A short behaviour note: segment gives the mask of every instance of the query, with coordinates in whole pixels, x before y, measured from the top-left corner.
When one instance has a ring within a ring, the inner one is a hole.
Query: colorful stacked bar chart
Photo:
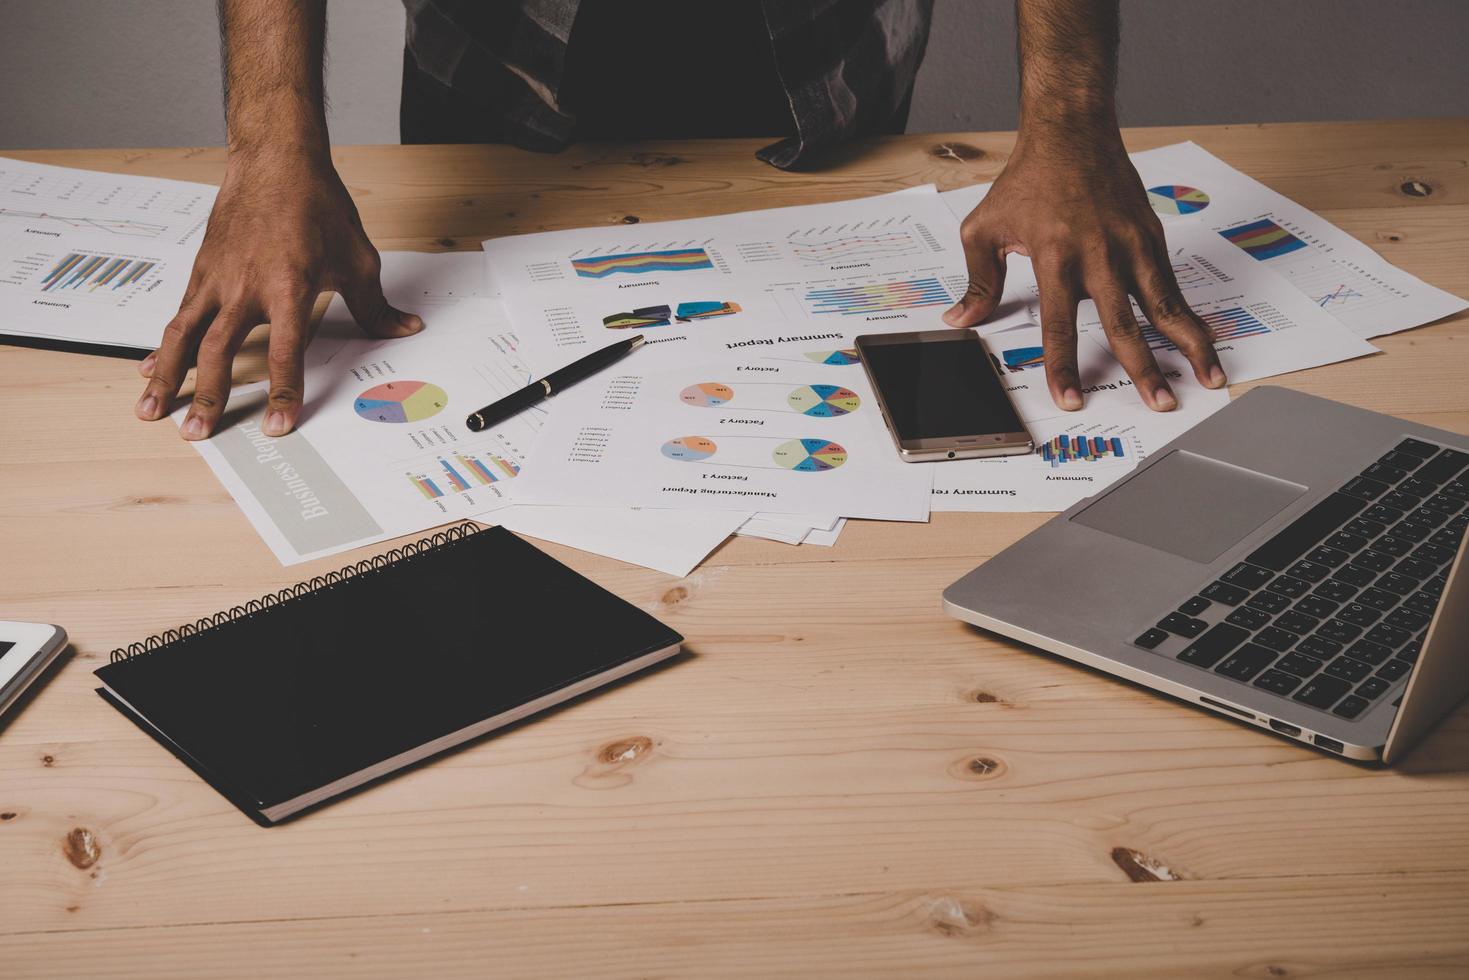
[[[1271,328],[1249,311],[1238,307],[1198,314],[1213,332],[1216,343],[1237,340],[1245,337],[1269,333]],[[1178,350],[1176,345],[1149,322],[1142,320],[1141,324],[1144,337],[1150,349],[1170,351]]]
[[[451,486],[457,491],[465,491],[469,489],[469,483],[464,477],[448,460],[441,458],[439,461]]]
[[[154,261],[111,256],[94,255],[73,252],[64,257],[41,279],[42,292],[67,289],[78,289],[85,286],[92,290],[106,287],[117,291],[138,281],[158,264]]]
[[[572,259],[571,264],[577,276],[585,278],[603,278],[616,274],[640,274],[652,272],[675,272],[710,269],[714,268],[711,258],[704,248],[676,249],[629,253]]]
[[[1306,247],[1306,243],[1272,220],[1266,218],[1221,231],[1220,235],[1258,260],[1268,260]]]
[[[889,311],[950,304],[952,300],[946,289],[936,278],[930,277],[899,282],[879,283],[812,289],[806,293],[805,299],[813,314],[861,315]]]
[[[469,472],[479,485],[489,485],[504,479],[512,478],[519,474],[520,467],[512,461],[493,455],[488,455],[489,463],[478,454],[456,453],[455,458],[461,466]]]
[[[414,475],[410,474],[409,479],[425,498],[430,500],[441,497],[445,494],[432,479],[423,475]]]
[[[1059,435],[1041,445],[1037,452],[1053,469],[1063,464],[1081,461],[1094,462],[1108,457],[1121,459],[1126,457],[1122,440],[1115,437],[1092,437]]]

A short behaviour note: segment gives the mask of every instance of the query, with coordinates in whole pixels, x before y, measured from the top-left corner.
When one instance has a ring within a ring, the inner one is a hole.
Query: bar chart
[[[809,312],[816,315],[833,313],[843,316],[861,315],[950,304],[952,300],[946,288],[936,277],[926,277],[901,281],[846,285],[809,289],[804,296]]]
[[[1095,462],[1105,459],[1128,459],[1122,438],[1115,437],[1063,435],[1054,437],[1041,445],[1037,451],[1041,458],[1053,468],[1066,464],[1078,462]]]
[[[41,292],[51,294],[64,294],[70,297],[81,295],[116,301],[123,297],[159,267],[157,260],[124,256],[69,252],[54,263],[40,279],[38,285]]]

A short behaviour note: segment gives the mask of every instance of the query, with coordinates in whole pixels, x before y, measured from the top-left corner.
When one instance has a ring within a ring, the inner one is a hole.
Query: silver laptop
[[[944,593],[945,610],[959,619],[1242,721],[1347,757],[1394,763],[1469,691],[1469,571],[1463,570],[1465,526],[1469,519],[1469,438],[1280,388],[1259,386],[1154,454],[1125,479],[1066,511],[950,586]]]

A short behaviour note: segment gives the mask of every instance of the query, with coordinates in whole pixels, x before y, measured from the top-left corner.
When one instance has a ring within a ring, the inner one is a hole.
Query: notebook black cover
[[[119,651],[96,674],[108,688],[102,694],[258,822],[274,822],[266,812],[439,739],[606,674],[664,650],[672,656],[682,636],[501,528],[462,525],[403,549]]]

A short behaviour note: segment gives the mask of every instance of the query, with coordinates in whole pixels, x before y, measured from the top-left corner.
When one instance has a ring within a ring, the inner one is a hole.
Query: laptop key
[[[1297,677],[1304,678],[1312,676],[1323,666],[1324,661],[1295,651],[1285,655],[1273,666],[1277,670],[1284,671]]]
[[[1376,580],[1375,587],[1381,590],[1400,596],[1408,595],[1418,590],[1421,583],[1421,580],[1394,572],[1387,572]]]
[[[1437,575],[1423,583],[1422,591],[1435,599],[1440,598],[1446,585],[1446,579],[1441,575]]]
[[[1318,595],[1313,594],[1304,597],[1295,603],[1294,610],[1317,620],[1330,616],[1339,608],[1340,603],[1329,600]]]
[[[1452,496],[1442,492],[1430,497],[1424,501],[1423,508],[1438,511],[1448,515],[1454,515],[1464,508],[1466,500],[1462,497]]]
[[[1315,635],[1330,640],[1341,643],[1347,643],[1356,639],[1362,632],[1360,627],[1346,623],[1338,619],[1332,619],[1324,622],[1318,628]]]
[[[1257,593],[1250,597],[1246,604],[1249,608],[1257,609],[1272,615],[1290,606],[1292,600],[1287,596],[1273,592],[1263,591]]]
[[[1338,569],[1333,574],[1332,578],[1356,587],[1363,587],[1372,583],[1376,576],[1369,570],[1351,564]]]
[[[1407,674],[1411,669],[1411,662],[1396,658],[1386,662],[1378,668],[1375,676],[1382,678],[1390,683],[1399,679]]]
[[[1380,523],[1386,525],[1402,519],[1406,512],[1401,509],[1380,504],[1375,504],[1362,513],[1363,519]]]
[[[1333,711],[1336,715],[1350,719],[1356,717],[1369,706],[1370,702],[1355,695],[1345,697]]]
[[[1452,550],[1432,544],[1422,544],[1413,551],[1412,556],[1416,559],[1436,565],[1442,565],[1452,560],[1455,554]]]
[[[1430,537],[1433,532],[1432,528],[1412,521],[1404,520],[1392,526],[1391,531],[1391,536],[1417,543],[1421,542]]]
[[[1248,638],[1250,631],[1228,623],[1217,623],[1191,642],[1179,655],[1179,659],[1200,666],[1210,666],[1232,651]]]
[[[1313,591],[1313,594],[1334,602],[1342,602],[1350,600],[1357,592],[1358,588],[1334,579],[1329,579],[1319,584]]]
[[[1393,557],[1374,550],[1366,550],[1355,556],[1351,561],[1352,566],[1368,569],[1373,572],[1382,572],[1393,566]]]
[[[1301,612],[1297,608],[1280,615],[1273,624],[1280,629],[1300,635],[1310,632],[1319,624],[1320,619]]]
[[[1331,568],[1308,560],[1302,559],[1289,568],[1286,573],[1314,584],[1321,581],[1331,572]]]
[[[1422,638],[1415,638],[1399,649],[1395,655],[1397,659],[1411,663],[1416,662],[1421,650]]]
[[[1413,473],[1415,477],[1428,483],[1443,484],[1456,477],[1469,465],[1469,453],[1451,449],[1444,449],[1436,456]]]
[[[1252,608],[1247,605],[1238,607],[1225,617],[1225,622],[1252,631],[1260,628],[1268,624],[1271,618],[1269,614],[1258,609]]]
[[[1297,642],[1299,637],[1295,634],[1273,627],[1266,627],[1255,636],[1254,642],[1259,645],[1278,652],[1284,652]]]
[[[1346,655],[1368,664],[1379,665],[1386,661],[1392,654],[1392,650],[1387,647],[1369,640],[1363,639],[1357,641],[1347,649]]]
[[[1370,677],[1359,684],[1354,693],[1358,696],[1369,699],[1374,699],[1387,691],[1391,687],[1388,682],[1378,677]]]
[[[1248,644],[1230,655],[1214,669],[1216,673],[1242,681],[1248,681],[1267,667],[1278,657],[1276,653],[1254,644]]]
[[[1208,624],[1201,620],[1174,612],[1168,615],[1158,622],[1156,627],[1186,638],[1192,638],[1199,635],[1206,629]]]
[[[1372,666],[1345,656],[1340,656],[1327,665],[1324,671],[1325,675],[1340,678],[1354,683],[1368,676],[1372,671]]]
[[[1357,476],[1341,487],[1338,492],[1368,501],[1375,500],[1388,490],[1388,484],[1362,476]]]
[[[1282,574],[1271,581],[1267,588],[1271,591],[1281,594],[1293,599],[1305,594],[1311,587],[1310,583],[1301,579]]]
[[[1414,549],[1414,542],[1402,538],[1398,538],[1391,535],[1382,535],[1375,540],[1371,546],[1372,551],[1377,552],[1393,557],[1402,557]]]
[[[1393,451],[1407,454],[1422,460],[1430,459],[1438,453],[1440,447],[1428,442],[1411,438],[1406,438],[1396,446]]]
[[[1342,564],[1350,557],[1349,553],[1326,545],[1321,545],[1307,555],[1306,561],[1334,568]]]
[[[1384,624],[1379,624],[1366,634],[1366,639],[1394,649],[1403,645],[1410,639],[1412,634],[1408,631],[1403,629]]]
[[[1391,608],[1397,604],[1399,597],[1391,593],[1376,588],[1369,588],[1364,590],[1357,596],[1356,601],[1360,605],[1383,611]]]
[[[1407,470],[1389,465],[1379,461],[1372,464],[1362,471],[1361,476],[1382,482],[1391,485],[1396,484],[1407,476]]]
[[[1429,542],[1435,545],[1455,550],[1457,549],[1462,539],[1463,529],[1451,525],[1439,530],[1429,537]]]
[[[1323,660],[1330,659],[1342,651],[1343,647],[1342,643],[1326,639],[1318,635],[1313,634],[1302,639],[1296,648],[1295,652]]]
[[[1240,563],[1222,576],[1220,580],[1252,590],[1257,589],[1265,585],[1273,576],[1269,570],[1246,563]]]
[[[1393,571],[1411,578],[1422,580],[1432,577],[1437,571],[1439,566],[1435,563],[1409,557],[1401,560],[1393,567]]]
[[[1217,580],[1200,590],[1200,595],[1210,600],[1231,606],[1237,605],[1249,596],[1249,591],[1234,585]]]
[[[1328,709],[1350,691],[1352,686],[1349,682],[1333,676],[1319,675],[1309,680],[1294,696],[1293,699],[1319,709]]]
[[[1168,638],[1169,634],[1165,631],[1155,628],[1150,628],[1134,640],[1135,645],[1151,650],[1155,648],[1162,642]]]
[[[1288,695],[1303,682],[1300,678],[1273,668],[1261,674],[1254,682],[1255,686],[1283,696]]]
[[[1438,491],[1436,485],[1410,477],[1400,482],[1397,488],[1404,492],[1413,494],[1420,497],[1426,497]]]
[[[1443,495],[1459,500],[1469,502],[1469,481],[1462,479],[1458,479],[1445,484],[1440,491]]]
[[[1332,493],[1306,511],[1262,546],[1249,555],[1247,560],[1253,564],[1276,571],[1284,570],[1346,521],[1356,516],[1365,505],[1365,501],[1345,494]]]
[[[1325,545],[1335,549],[1339,549],[1348,552],[1353,552],[1365,546],[1368,539],[1358,534],[1354,534],[1346,531],[1339,531],[1326,540]]]
[[[1365,628],[1374,625],[1382,614],[1379,610],[1357,603],[1349,603],[1337,612],[1336,618],[1344,622]]]
[[[1379,522],[1359,517],[1346,524],[1344,530],[1349,533],[1367,538],[1374,538],[1386,529],[1386,525]]]
[[[1438,603],[1437,598],[1425,592],[1420,591],[1403,599],[1402,607],[1431,617],[1436,610]]]
[[[1179,606],[1177,611],[1185,615],[1192,616],[1196,616],[1201,612],[1209,608],[1212,604],[1209,600],[1200,596],[1195,596],[1186,600]]]
[[[1429,528],[1436,528],[1447,522],[1452,515],[1432,508],[1424,507],[1420,507],[1408,513],[1406,519],[1416,524]]]
[[[1424,498],[1393,489],[1380,498],[1379,502],[1386,506],[1405,511],[1418,508],[1422,503]]]

